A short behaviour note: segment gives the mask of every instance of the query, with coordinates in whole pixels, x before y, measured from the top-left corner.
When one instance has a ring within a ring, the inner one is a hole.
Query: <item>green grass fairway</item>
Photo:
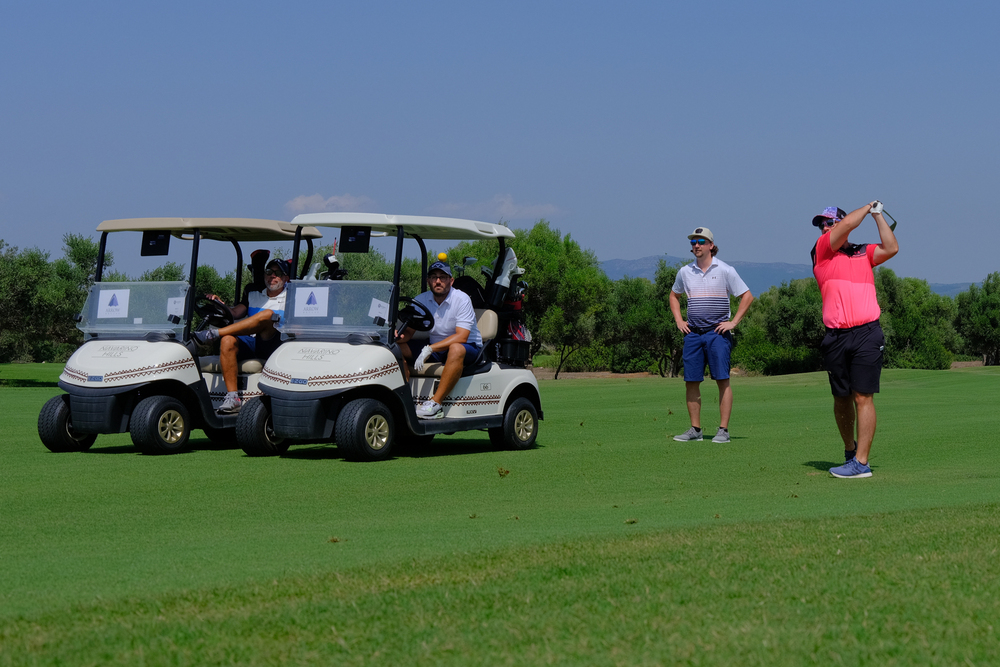
[[[670,438],[688,427],[682,380],[658,378],[542,381],[544,417],[536,450],[495,452],[485,434],[457,434],[383,463],[346,463],[332,446],[294,447],[282,458],[250,459],[240,449],[220,449],[196,433],[193,452],[165,458],[137,455],[127,435],[102,436],[88,453],[50,454],[37,439],[36,419],[43,402],[56,393],[57,365],[0,366],[0,665],[41,664],[669,664],[997,664],[1000,659],[1000,459],[996,442],[998,368],[884,372],[870,480],[833,480],[826,469],[843,461],[825,374],[734,379],[733,443],[676,443]],[[704,384],[703,424],[711,436],[719,419],[714,383]]]

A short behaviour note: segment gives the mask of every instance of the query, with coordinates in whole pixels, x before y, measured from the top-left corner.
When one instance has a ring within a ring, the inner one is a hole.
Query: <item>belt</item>
[[[710,332],[714,332],[717,325],[703,328],[689,326],[690,333],[696,333],[694,334],[702,335]]]
[[[829,334],[833,334],[837,335],[872,327],[879,326],[880,324],[879,320],[875,320],[868,323],[845,328],[834,328],[826,327],[826,332]]]

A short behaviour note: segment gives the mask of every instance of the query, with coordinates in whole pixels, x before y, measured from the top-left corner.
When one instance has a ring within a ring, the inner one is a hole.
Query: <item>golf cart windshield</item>
[[[91,287],[82,314],[82,319],[76,326],[86,334],[101,337],[113,336],[117,338],[142,338],[151,333],[159,333],[181,338],[186,322],[184,318],[186,296],[189,290],[188,281],[172,281],[156,282],[145,281],[141,282],[106,282],[96,283]]]
[[[372,336],[378,335],[381,342],[388,342],[390,328],[394,319],[389,310],[393,291],[393,283],[380,281],[350,281],[307,280],[289,282],[286,288],[288,292],[284,319],[278,328],[285,334],[300,338],[316,340],[346,339],[353,332]]]

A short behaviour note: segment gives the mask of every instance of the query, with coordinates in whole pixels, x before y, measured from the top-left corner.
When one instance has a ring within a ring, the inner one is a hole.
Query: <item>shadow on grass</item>
[[[829,471],[831,468],[844,465],[843,461],[830,462],[828,461],[808,461],[803,463],[804,466],[811,467],[823,471]]]
[[[41,381],[29,379],[0,379],[0,387],[19,388],[58,388],[58,381]]]
[[[201,451],[225,451],[242,449],[236,441],[214,441],[205,436],[191,436],[184,450],[171,454],[154,454],[150,456],[172,456],[195,453]],[[98,439],[97,444],[84,452],[90,454],[142,454],[133,444],[99,447],[100,439]]]
[[[487,440],[477,439],[443,439],[435,438],[429,445],[421,445],[395,444],[392,458],[427,458],[443,456],[456,456],[478,454],[505,451],[494,446]],[[325,460],[344,459],[343,453],[333,444],[314,444],[310,445],[294,446],[280,456],[284,459],[307,460]],[[534,447],[541,449],[541,444]]]

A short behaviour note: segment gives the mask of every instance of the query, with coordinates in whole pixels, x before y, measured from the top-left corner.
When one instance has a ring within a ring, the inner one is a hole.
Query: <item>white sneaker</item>
[[[238,397],[233,397],[227,396],[217,410],[217,413],[224,414],[234,414],[239,413],[242,407],[242,400]]]
[[[432,400],[428,400],[416,409],[416,413],[419,419],[438,419],[443,418],[443,409],[441,405]]]

